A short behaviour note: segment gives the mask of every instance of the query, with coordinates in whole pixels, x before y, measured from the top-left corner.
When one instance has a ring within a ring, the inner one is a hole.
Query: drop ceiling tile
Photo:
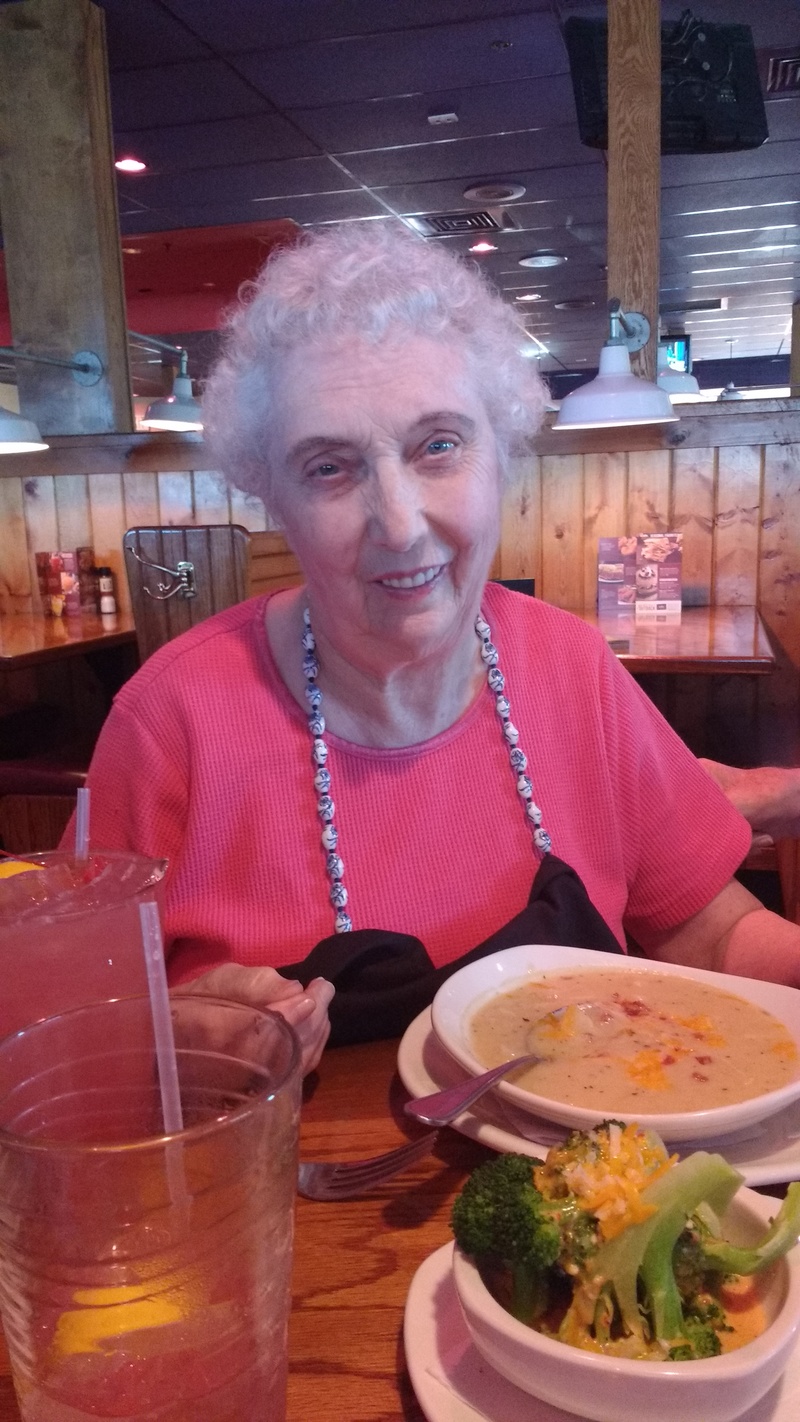
[[[136,212],[120,219],[121,232],[126,236],[183,228],[231,225],[286,218],[303,225],[341,221],[355,216],[361,219],[382,217],[382,210],[363,192],[337,193],[307,197],[290,197],[226,204],[214,203],[168,207],[152,211]]]
[[[427,142],[436,137],[460,138],[576,122],[570,76],[564,74],[497,84],[484,84],[432,93],[286,110],[288,114],[305,133],[332,152]],[[428,123],[429,113],[452,113],[459,115],[457,124],[436,126]]]
[[[148,165],[150,169],[161,173],[242,163],[260,162],[316,155],[318,151],[315,145],[279,114],[263,113],[240,118],[223,119],[212,123],[184,124],[115,134],[116,154],[133,153]]]
[[[261,92],[281,108],[289,108],[390,96],[507,81],[568,72],[565,47],[553,15],[541,14],[506,17],[499,32],[496,20],[481,20],[427,30],[404,30],[385,35],[357,35],[350,38],[295,46],[288,50],[269,50],[233,56],[230,62]],[[493,48],[499,37],[510,47]]]
[[[367,0],[282,0],[179,0],[163,0],[166,9],[183,20],[198,35],[222,52],[231,53],[242,50],[298,44],[356,34],[401,30],[405,28],[448,24],[472,18],[485,19],[495,14],[500,22],[509,15],[550,10],[550,0],[391,0],[390,4]],[[501,22],[497,27],[498,37],[506,31]]]
[[[345,190],[354,185],[326,156],[285,160],[272,163],[244,163],[232,166],[150,175],[120,176],[120,192],[133,195],[152,208],[178,205],[182,203],[193,205],[218,204],[263,198],[277,198],[292,195]]]
[[[563,126],[497,136],[461,139],[449,137],[418,145],[341,154],[339,160],[353,176],[372,187],[402,183],[457,178],[465,183],[485,175],[499,179],[512,172],[560,167],[583,163],[585,150],[579,142],[573,128]]]
[[[526,201],[581,198],[584,194],[588,196],[604,195],[606,191],[606,173],[601,161],[595,161],[578,167],[497,173],[474,173],[473,180],[478,181],[501,177],[509,181],[518,182],[526,187]],[[464,180],[453,180],[448,182],[412,183],[376,188],[376,192],[397,211],[407,215],[466,210],[474,206],[463,198]]]
[[[285,216],[304,226],[349,221],[360,221],[370,219],[386,219],[391,215],[367,190],[360,189],[353,191],[334,192],[284,198],[258,199],[252,204],[251,215],[260,220]]]
[[[207,59],[114,73],[111,83],[111,104],[114,128],[121,131],[154,128],[167,124],[198,123],[262,112],[269,108],[263,96],[258,94],[222,60]]]
[[[694,182],[706,182],[710,188],[727,181],[800,173],[800,141],[769,142],[759,148],[723,154],[666,156],[662,158],[661,175],[662,189]]]
[[[777,100],[770,100],[766,105],[766,110],[770,142],[800,139],[800,96]]]
[[[710,179],[702,183],[685,183],[671,188],[662,188],[662,214],[690,214],[696,221],[698,214],[705,222],[710,212],[715,222],[721,216],[739,218],[744,213],[734,210],[763,205],[763,211],[788,211],[788,208],[769,209],[766,205],[798,200],[797,184],[782,177],[755,177],[741,180],[715,182]],[[774,219],[764,216],[765,221]],[[723,209],[734,209],[730,213]]]
[[[157,54],[159,63],[168,63],[208,56],[207,45],[184,24],[164,9],[156,0],[113,0],[95,0],[105,13],[109,70],[150,67],[153,63],[153,56]]]

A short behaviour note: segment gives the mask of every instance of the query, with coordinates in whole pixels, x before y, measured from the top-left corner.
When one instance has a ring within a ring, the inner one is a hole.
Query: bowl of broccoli
[[[696,1417],[706,1422],[732,1422],[767,1392],[785,1368],[800,1327],[800,1251],[791,1252],[800,1235],[800,1182],[789,1186],[784,1201],[770,1200],[742,1187],[742,1176],[720,1156],[700,1150],[678,1160],[652,1131],[608,1120],[589,1131],[575,1131],[541,1161],[509,1153],[490,1160],[473,1171],[452,1209],[454,1283],[473,1343],[489,1364],[515,1385],[557,1407],[602,1422],[668,1422]]]

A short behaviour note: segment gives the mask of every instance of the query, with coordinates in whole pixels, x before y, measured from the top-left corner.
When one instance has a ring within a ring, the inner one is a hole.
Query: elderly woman
[[[587,942],[623,948],[627,931],[649,956],[800,984],[800,930],[765,910],[732,876],[747,852],[750,830],[595,633],[566,612],[487,583],[512,461],[538,427],[546,396],[511,311],[469,266],[386,223],[312,236],[272,257],[232,317],[224,351],[206,390],[207,430],[216,458],[232,483],[261,497],[300,561],[306,585],[236,605],[167,645],[121,690],[100,739],[90,774],[96,842],[169,857],[166,923],[171,979],[274,1004],[306,1029],[307,1065],[322,1047],[330,985],[315,979],[306,990],[264,970],[299,963],[319,940],[368,928],[415,937],[441,969],[525,911],[533,876],[557,854],[586,886]],[[524,914],[513,937],[494,941],[532,941]]]

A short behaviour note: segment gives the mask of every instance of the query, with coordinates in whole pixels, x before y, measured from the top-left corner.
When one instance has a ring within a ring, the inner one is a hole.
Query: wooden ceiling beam
[[[69,369],[18,361],[17,366],[21,410],[38,423],[43,434],[75,434],[133,430],[133,420],[108,88],[104,13],[88,0],[25,0],[0,8],[0,205],[14,346],[36,354],[72,359],[78,351],[94,351],[104,370],[97,384],[80,384]]]
[[[630,358],[635,373],[655,381],[658,328],[660,198],[661,58],[659,0],[608,0],[608,297],[620,299],[623,310],[643,312],[651,324],[651,337],[644,349]]]

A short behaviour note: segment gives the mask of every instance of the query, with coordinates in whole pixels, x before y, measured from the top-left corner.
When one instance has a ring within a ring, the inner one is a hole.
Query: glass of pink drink
[[[25,856],[37,868],[0,880],[0,1038],[43,1017],[95,1001],[147,992],[147,981],[138,908],[143,899],[161,901],[166,862],[125,852],[95,851],[81,862],[70,852],[57,851]]]
[[[34,1024],[0,1044],[0,1306],[23,1422],[96,1422],[97,1417],[137,1422],[284,1422],[301,1053],[293,1030],[275,1014],[208,997],[179,995],[172,1002],[184,1130],[164,1137],[149,1000],[134,998],[89,1006]]]

